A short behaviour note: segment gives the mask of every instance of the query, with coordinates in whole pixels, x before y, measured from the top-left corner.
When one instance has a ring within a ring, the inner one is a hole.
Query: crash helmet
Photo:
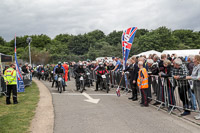
[[[99,64],[100,69],[101,68],[103,67],[103,63],[101,61]]]
[[[83,68],[83,63],[81,61],[79,64],[80,69],[81,68]]]
[[[59,66],[61,67],[62,64],[59,60],[58,65]]]

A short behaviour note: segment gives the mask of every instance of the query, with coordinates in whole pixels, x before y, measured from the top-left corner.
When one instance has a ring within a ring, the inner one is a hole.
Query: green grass
[[[0,98],[0,133],[25,133],[29,132],[29,129],[31,121],[33,118],[37,104],[39,100],[39,91],[37,85],[33,82],[32,81],[32,85],[28,87],[25,88],[25,92],[23,93],[18,93],[18,104],[14,104],[6,105],[5,98],[6,100],[5,96],[1,97]],[[13,102],[12,100],[11,98],[11,102]]]

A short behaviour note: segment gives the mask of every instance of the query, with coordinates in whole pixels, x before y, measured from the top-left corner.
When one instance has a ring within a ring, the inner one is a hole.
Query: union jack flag
[[[128,58],[129,54],[134,38],[137,28],[138,27],[133,27],[129,28],[123,32],[122,37],[122,46],[123,62],[123,70],[125,70],[126,63]],[[116,91],[118,98],[120,95],[120,90],[119,86],[121,85],[119,85]],[[126,87],[127,85],[127,79],[125,75]]]
[[[120,97],[120,90],[119,85],[116,91],[117,96]]]
[[[131,47],[133,42],[134,38],[137,28],[138,27],[132,27],[130,28],[129,28],[123,32],[122,37],[122,46],[123,60],[123,70],[125,70],[126,63],[128,58]]]

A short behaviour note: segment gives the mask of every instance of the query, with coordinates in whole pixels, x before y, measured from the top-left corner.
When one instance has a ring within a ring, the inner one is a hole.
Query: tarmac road
[[[118,98],[115,93],[115,89],[112,89],[110,93],[108,94],[102,91],[95,92],[93,87],[87,88],[86,92],[82,94],[79,92],[75,91],[75,83],[73,79],[67,83],[66,91],[61,94],[56,89],[51,87],[51,83],[47,81],[42,81],[46,87],[50,90],[53,98],[53,103],[55,116],[54,127],[54,132],[57,133],[148,133],[189,133],[191,132],[196,133],[200,133],[200,127],[187,121],[177,117],[170,115],[168,113],[161,111],[157,111],[153,106],[147,107],[140,107],[139,103],[138,101],[134,102],[127,99],[130,94],[127,95],[125,94]],[[97,100],[100,99],[100,101]],[[88,101],[84,100],[90,100]]]

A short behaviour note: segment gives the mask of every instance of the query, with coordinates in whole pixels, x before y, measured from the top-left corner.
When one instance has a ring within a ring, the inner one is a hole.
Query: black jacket
[[[64,74],[64,69],[60,67],[59,67],[55,69],[55,73],[58,74]]]
[[[107,66],[107,70],[110,71],[114,69],[116,67],[113,65],[109,66],[111,65]]]
[[[134,65],[132,64],[124,70],[124,72],[128,71],[129,73],[130,82],[134,81],[133,80],[137,81],[139,68],[138,69],[138,65],[136,62]]]
[[[85,73],[86,72],[84,68],[77,67],[74,71],[75,75],[77,76],[81,73]]]
[[[149,75],[158,75],[159,71],[158,65],[159,64],[155,63],[154,64],[153,63],[151,67],[149,67],[148,72]]]
[[[25,65],[22,67],[22,71],[25,73],[29,73]]]
[[[171,77],[172,68],[170,64],[169,66],[165,67],[164,68],[164,73],[161,74],[161,77],[166,77],[164,78]]]

